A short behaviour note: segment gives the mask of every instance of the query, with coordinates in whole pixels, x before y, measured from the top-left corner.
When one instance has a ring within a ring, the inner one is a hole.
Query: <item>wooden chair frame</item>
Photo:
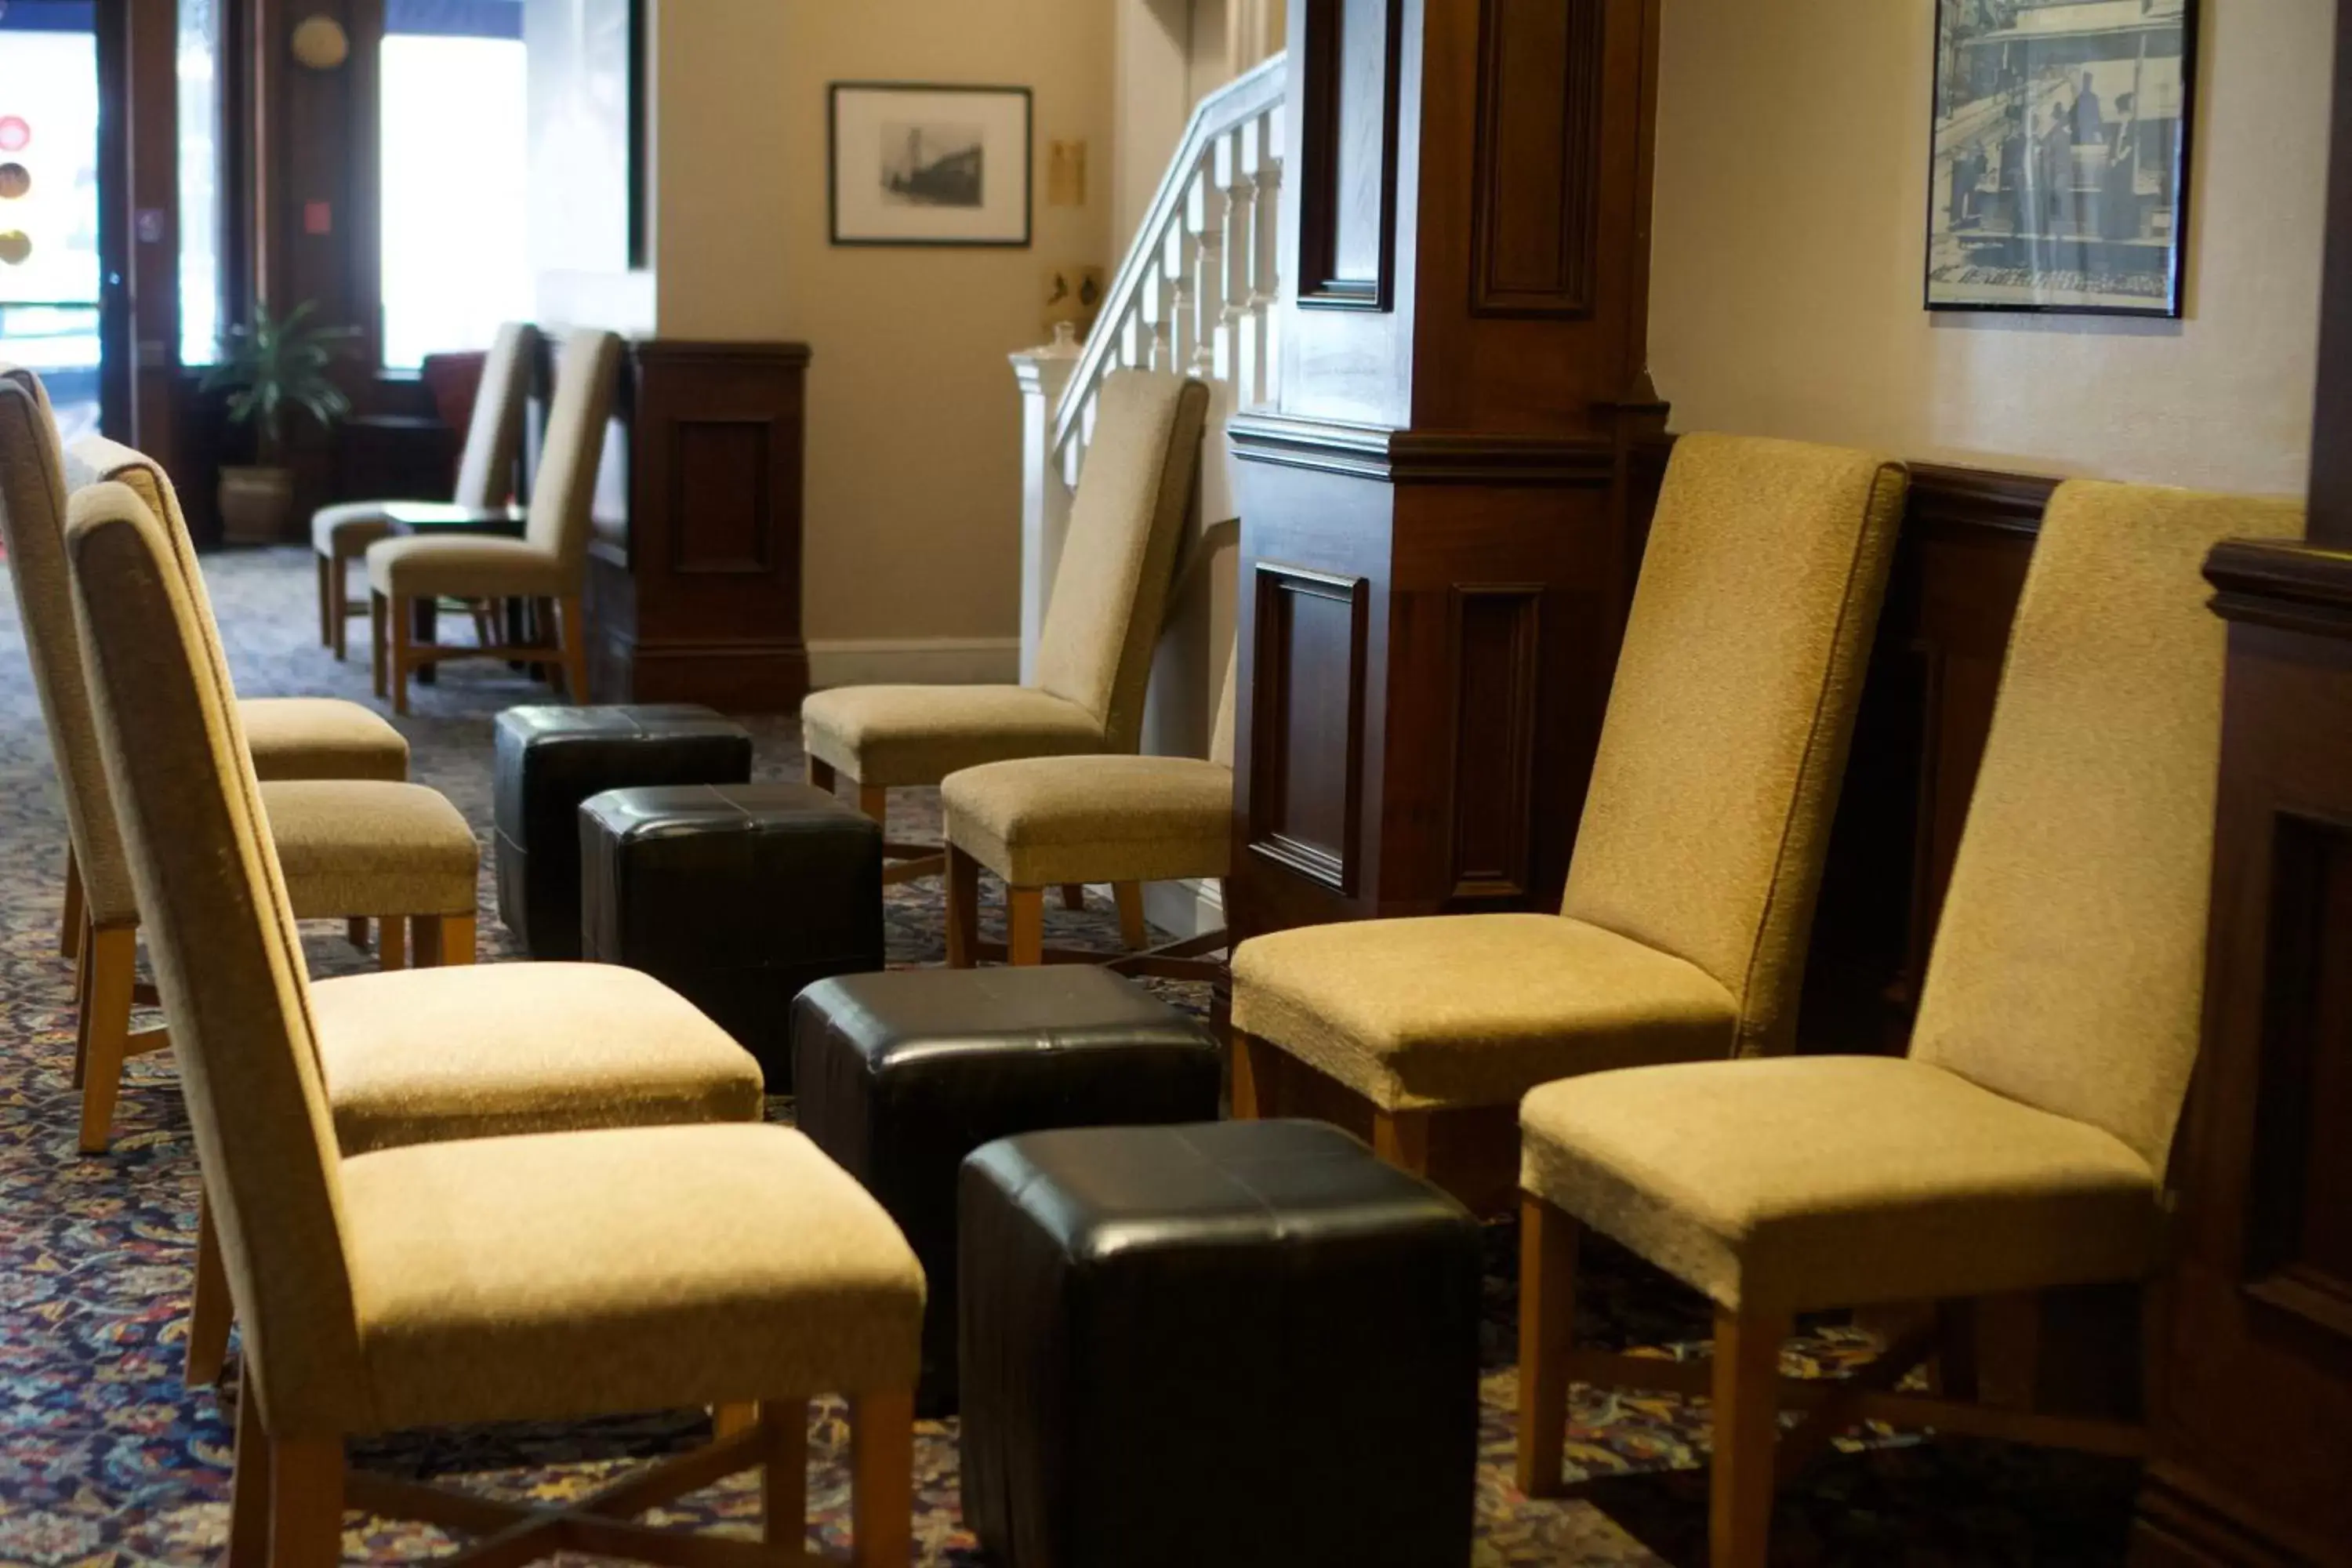
[[[348,574],[352,562],[364,560],[366,547],[384,535],[376,532],[363,541],[356,550],[346,549],[339,539],[333,543],[331,554],[314,552],[317,567],[321,643],[339,663],[348,658],[348,621],[367,613],[364,607],[352,601],[349,591]]]
[[[837,1563],[806,1548],[807,1400],[721,1406],[714,1443],[633,1474],[566,1508],[512,1504],[347,1468],[341,1436],[286,1440],[271,1436],[250,1393],[239,1394],[227,1563],[234,1568],[324,1568],[340,1562],[343,1510],[347,1505],[383,1517],[415,1520],[477,1539],[444,1563],[450,1568],[512,1568],[566,1550],[686,1568],[769,1568]],[[851,1397],[853,1568],[904,1568],[912,1552],[913,1394],[910,1389]],[[758,1543],[655,1528],[637,1521],[638,1515],[731,1475],[755,1468],[762,1470],[764,1539]]]
[[[578,593],[554,598],[555,645],[499,644],[487,639],[476,646],[415,642],[412,613],[414,603],[424,595],[388,595],[370,589],[373,689],[379,700],[389,698],[395,715],[408,714],[408,678],[412,670],[456,659],[488,658],[562,672],[567,700],[576,704],[587,702],[586,628],[583,598]],[[491,626],[494,619],[476,612],[478,634]]]
[[[1522,1196],[1517,1442],[1517,1485],[1531,1499],[1560,1493],[1571,1383],[1711,1398],[1714,1424],[1710,1506],[1710,1568],[1764,1568],[1775,1491],[1826,1451],[1840,1431],[1870,1421],[2141,1459],[2151,1448],[2144,1424],[1992,1406],[1974,1400],[1971,1372],[1948,1364],[1941,1394],[1896,1393],[1905,1377],[1934,1357],[1952,1355],[1952,1324],[1967,1321],[1966,1303],[1957,1303],[1895,1340],[1876,1360],[1843,1380],[1800,1380],[1780,1375],[1780,1351],[1794,1327],[1791,1313],[1772,1309],[1717,1307],[1714,1353],[1708,1362],[1682,1362],[1574,1348],[1572,1333],[1579,1222],[1533,1193]],[[1778,1420],[1783,1408],[1804,1409],[1806,1419],[1784,1436]]]
[[[1122,974],[1214,982],[1225,973],[1223,960],[1200,955],[1220,952],[1229,945],[1229,934],[1222,929],[1156,946],[1150,944],[1143,910],[1140,882],[1112,883],[1127,953],[1115,955],[1077,949],[1048,947],[1042,941],[1045,887],[1007,887],[1008,942],[987,941],[979,936],[979,861],[952,843],[946,847],[948,966],[968,969],[985,960],[1021,965],[1075,963],[1097,965]],[[1061,889],[1066,909],[1083,908],[1084,886],[1065,884]]]
[[[72,944],[76,963],[76,1051],[71,1083],[82,1095],[78,1147],[85,1155],[107,1152],[125,1067],[131,1058],[168,1048],[169,1034],[162,1028],[133,1032],[130,1026],[134,1006],[158,1005],[153,989],[136,981],[138,925],[133,922],[99,926],[83,915],[79,941]],[[476,942],[476,915],[386,915],[381,920],[380,966],[388,970],[406,967],[412,944],[417,967],[473,963]],[[359,942],[364,942],[364,918],[353,918]],[[405,940],[413,926],[415,942]]]

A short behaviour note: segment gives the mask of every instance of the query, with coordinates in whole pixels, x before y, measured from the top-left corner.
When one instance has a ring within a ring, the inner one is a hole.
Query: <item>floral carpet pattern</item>
[[[194,1212],[195,1159],[167,1055],[136,1062],[109,1156],[76,1154],[70,976],[56,948],[65,822],[11,598],[0,598],[0,1564],[89,1565],[216,1561],[225,1537],[235,1388],[185,1391],[179,1375]],[[1775,1541],[1776,1563],[2091,1564],[2120,1562],[2135,1477],[2131,1467],[1972,1443],[1881,1436],[1844,1447],[1782,1495]],[[1704,1404],[1578,1389],[1569,1457],[1580,1479],[1565,1500],[1528,1502],[1512,1484],[1514,1237],[1495,1229],[1474,1568],[1703,1563],[1706,1510]],[[708,1423],[691,1412],[561,1428],[499,1428],[398,1436],[355,1450],[354,1461],[520,1499],[575,1497],[634,1462],[698,1441]],[[211,589],[244,693],[367,696],[364,663],[338,665],[316,644],[308,552],[283,550],[210,557]],[[482,959],[514,956],[494,911],[488,860],[490,723],[499,709],[547,695],[500,666],[449,666],[401,722],[414,747],[413,776],[448,794],[484,838]],[[1621,1254],[1592,1247],[1580,1290],[1580,1337],[1703,1355],[1704,1313],[1682,1291]],[[954,1424],[918,1429],[918,1560],[927,1565],[982,1563],[959,1514]],[[818,1407],[810,1494],[813,1539],[838,1552],[846,1544],[845,1444],[839,1406]],[[429,1528],[347,1515],[346,1560],[411,1563],[447,1553],[456,1543]],[[893,963],[939,963],[944,948],[936,886],[893,889],[888,938]],[[656,1518],[747,1533],[757,1528],[758,1490],[741,1479],[688,1499]],[[1868,1357],[1870,1343],[1852,1331],[1824,1326],[1790,1347],[1790,1369],[1827,1372]],[[1050,941],[1114,947],[1117,921],[1099,889],[1083,911],[1050,911]],[[761,776],[796,777],[800,756],[789,720],[754,720]],[[351,973],[368,965],[332,926],[305,931],[314,973]],[[893,837],[935,834],[936,801],[914,798]],[[1180,1005],[1204,1006],[1201,988],[1168,987]]]

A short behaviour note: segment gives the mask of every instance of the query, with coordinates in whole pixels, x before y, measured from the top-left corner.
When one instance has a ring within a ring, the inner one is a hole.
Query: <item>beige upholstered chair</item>
[[[502,324],[487,353],[463,448],[453,502],[469,510],[488,510],[508,505],[514,493],[514,472],[521,447],[526,405],[540,335],[530,324]],[[391,501],[370,500],[330,505],[312,515],[311,535],[317,567],[321,640],[340,661],[346,656],[346,626],[352,611],[347,595],[348,563],[391,532],[383,510]]]
[[[53,746],[83,890],[78,993],[77,1081],[83,1094],[80,1147],[94,1153],[107,1147],[125,1059],[168,1045],[164,1032],[131,1033],[140,918],[94,734],[90,697],[73,626],[63,537],[67,466],[39,383],[28,372],[0,369],[0,521],[39,698]],[[412,920],[419,962],[471,962],[479,852],[467,822],[445,798],[421,786],[373,779],[276,780],[261,786],[286,878],[304,918],[380,918],[383,963],[400,965]],[[195,573],[187,583],[205,637],[207,668],[225,694],[232,689]],[[184,531],[167,541],[174,571],[194,571]]]
[[[406,713],[408,672],[419,664],[460,658],[489,658],[562,665],[571,701],[586,701],[586,640],[583,597],[587,548],[598,474],[619,373],[621,340],[610,332],[584,329],[565,334],[558,360],[555,389],[524,537],[387,538],[366,548],[376,695],[390,695],[395,713]],[[557,648],[421,645],[412,642],[411,600],[446,596],[474,599],[546,598],[557,605]]]
[[[1044,963],[1043,901],[1047,888],[1109,882],[1118,892],[1124,938],[1130,951],[1146,946],[1139,892],[1145,881],[1224,878],[1228,869],[1233,824],[1233,740],[1237,661],[1229,657],[1213,731],[1211,758],[1129,755],[1022,759],[959,770],[940,786],[948,853],[948,940],[950,965],[965,968],[998,952],[979,939],[979,874],[983,868],[999,877],[1007,889],[1008,941],[1002,952],[1013,964]],[[1220,930],[1117,962],[1122,971],[1207,979],[1221,966],[1193,956],[1225,945]]]
[[[1777,441],[1693,434],[1677,442],[1645,551],[1559,914],[1504,913],[1393,920],[1283,931],[1243,943],[1233,960],[1236,1114],[1276,1114],[1285,1103],[1286,1077],[1309,1068],[1370,1111],[1374,1146],[1403,1167],[1426,1173],[1432,1115],[1482,1110],[1475,1134],[1454,1145],[1485,1150],[1496,1170],[1460,1179],[1478,1203],[1507,1201],[1510,1108],[1534,1085],[1572,1074],[1640,1064],[1778,1052],[1787,1047],[1821,867],[1906,486],[1904,469],[1868,454]]]
[[[241,714],[257,773],[265,780],[373,779],[398,783],[405,778],[409,750],[404,737],[371,710],[358,703],[325,698],[266,698],[242,700]],[[117,478],[131,485],[173,531],[174,542],[185,547],[184,563],[198,594],[205,591],[174,489],[160,468],[142,454],[99,436],[79,439],[65,455],[65,479],[68,490],[100,478]],[[61,945],[68,957],[77,958],[83,919],[79,867],[68,852],[67,905]]]
[[[1764,1563],[1775,1470],[1780,1349],[1794,1313],[1828,1308],[1942,1300],[2146,1278],[2162,1256],[2168,1154],[2199,1044],[2226,629],[2207,609],[2200,566],[2223,537],[2299,535],[2294,507],[2134,487],[2064,485],[2050,506],[2027,581],[1907,1058],[1825,1057],[1645,1068],[1546,1084],[1524,1100],[1520,1484],[1532,1494],[1559,1489],[1568,1382],[1650,1384],[1663,1364],[1572,1352],[1569,1334],[1577,1225],[1593,1226],[1706,1294],[1716,1303],[1714,1561],[1720,1568]],[[1859,1418],[2130,1452],[2144,1447],[2137,1428],[1878,1394],[1831,1398],[1817,1424],[1790,1439],[1811,1447]],[[1895,1352],[1859,1386],[1889,1390],[1933,1341]]]
[[[101,484],[75,498],[71,540],[78,610],[98,693],[96,723],[173,1034],[231,1291],[247,1334],[228,1559],[282,1568],[339,1562],[344,1505],[501,1535],[499,1561],[518,1562],[562,1548],[674,1562],[714,1560],[694,1543],[630,1522],[635,1513],[740,1468],[765,1470],[768,1539],[779,1562],[803,1562],[806,1399],[825,1391],[850,1396],[855,1431],[856,1562],[905,1564],[910,1549],[912,1403],[924,1289],[919,1265],[881,1207],[797,1132],[761,1125],[671,1126],[488,1138],[345,1154],[318,1067],[315,1005],[253,776],[162,533],[129,489]],[[697,1405],[757,1412],[719,1444],[633,1480],[580,1510],[551,1517],[347,1470],[345,1440],[393,1429],[512,1419],[558,1420]]]
[[[861,808],[877,822],[885,820],[888,788],[935,784],[958,770],[1018,758],[1134,752],[1139,742],[1152,658],[1180,551],[1197,502],[1198,458],[1208,399],[1202,384],[1173,375],[1126,371],[1108,378],[1101,392],[1096,430],[1076,496],[1031,686],[866,686],[819,691],[803,701],[802,719],[809,781],[830,790],[840,774],[857,784]],[[936,847],[891,846],[891,881],[940,870],[944,861]]]

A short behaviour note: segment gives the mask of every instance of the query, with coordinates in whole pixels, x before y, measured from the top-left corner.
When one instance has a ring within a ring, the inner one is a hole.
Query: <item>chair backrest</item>
[[[1685,959],[1727,986],[1740,1009],[1735,1047],[1744,1056],[1788,1049],[1826,844],[1907,486],[1904,468],[1864,452],[1757,438],[1691,434],[1678,440],[1654,515],[1626,629],[1562,905],[1563,912]]]
[[[485,510],[506,505],[514,494],[514,476],[522,440],[529,391],[540,337],[535,327],[511,322],[501,325],[486,356],[467,432],[453,499],[458,506]]]
[[[2200,1041],[2227,628],[2209,609],[2200,565],[2211,546],[2226,537],[2291,537],[2303,528],[2299,505],[2143,487],[2075,481],[2061,487],[2046,512],[2014,622],[1991,725],[1924,983],[1912,1053],[2008,1097],[2111,1131],[2162,1172]]]
[[[36,689],[50,740],[90,920],[100,925],[128,924],[138,918],[135,896],[117,830],[75,626],[64,532],[68,490],[58,434],[44,389],[33,372],[0,363],[0,539],[5,539],[10,580],[24,626]]]
[[[1109,750],[1133,752],[1139,741],[1147,686],[1181,545],[1197,498],[1200,448],[1209,397],[1205,384],[1179,376],[1135,371],[1110,375],[1099,392],[1095,431],[1076,495],[1038,648],[1035,686],[1080,706],[1101,721]]]
[[[314,1056],[313,1028],[302,953],[236,717],[213,679],[192,601],[163,528],[127,486],[102,482],[75,495],[66,541],[103,760],[123,826],[126,849],[230,1285],[269,1429],[283,1436],[345,1431],[368,1398],[342,1233],[337,1146]]]
[[[622,341],[611,332],[583,328],[563,335],[556,367],[556,382],[527,519],[527,539],[532,546],[557,555],[570,570],[584,561],[606,429],[614,406]]]
[[[1210,760],[1230,768],[1234,763],[1236,743],[1238,668],[1238,641],[1237,637],[1230,651],[1212,730],[1210,744]]]

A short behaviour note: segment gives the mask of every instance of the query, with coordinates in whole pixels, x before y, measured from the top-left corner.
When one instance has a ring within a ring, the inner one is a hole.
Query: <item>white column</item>
[[[1023,504],[1021,550],[1022,574],[1020,668],[1023,682],[1033,679],[1044,620],[1067,526],[1071,493],[1054,449],[1058,406],[1083,352],[1072,326],[1058,322],[1054,342],[1009,355],[1023,400]]]

